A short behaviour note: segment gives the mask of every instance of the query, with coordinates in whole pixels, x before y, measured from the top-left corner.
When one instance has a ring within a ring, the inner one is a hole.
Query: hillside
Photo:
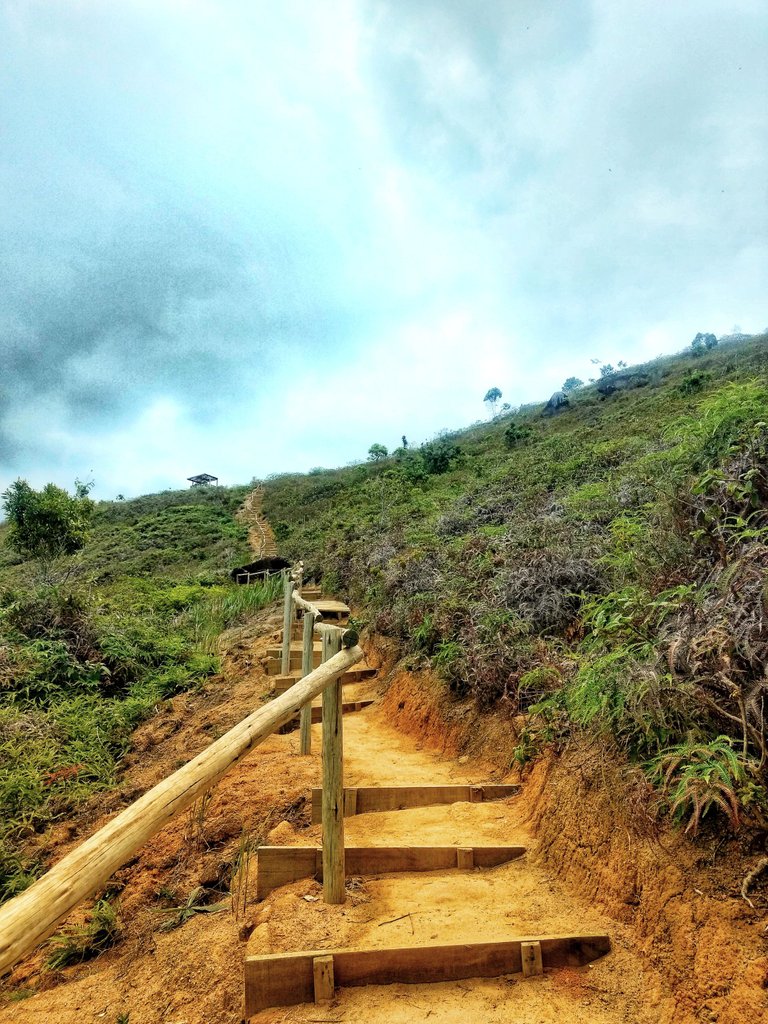
[[[265,480],[263,508],[282,555],[305,562],[305,577],[323,581],[323,592],[349,601],[377,679],[354,685],[374,704],[345,722],[345,771],[355,784],[523,782],[521,794],[505,804],[453,805],[352,822],[349,834],[365,845],[423,843],[518,842],[530,850],[523,863],[474,877],[348,879],[351,911],[319,903],[317,882],[304,879],[256,902],[252,888],[259,845],[319,843],[306,796],[320,774],[319,752],[296,758],[296,734],[273,735],[199,801],[160,830],[88,906],[78,908],[56,936],[18,966],[6,987],[0,1012],[19,1024],[47,1015],[75,1023],[86,1006],[118,1024],[172,1020],[230,1024],[241,1019],[243,954],[338,946],[465,942],[480,928],[499,936],[589,928],[612,935],[613,954],[588,972],[548,976],[539,991],[488,981],[419,993],[418,1006],[447,1020],[505,1020],[518,1005],[523,1019],[690,1024],[704,1018],[731,1024],[759,1013],[768,979],[762,928],[765,890],[759,868],[768,830],[764,696],[768,630],[765,609],[768,517],[768,338],[760,337],[629,369],[633,388],[578,387],[564,410],[546,418],[538,404],[357,466]],[[271,697],[269,666],[281,621],[276,586],[235,587],[227,573],[248,558],[247,523],[235,516],[253,486],[176,491],[98,505],[87,544],[52,586],[40,586],[35,566],[3,550],[0,565],[0,902],[19,892],[63,854]],[[344,994],[354,1015],[390,1022],[414,1020],[409,994]],[[259,1021],[318,1019],[310,1005]]]
[[[310,572],[357,604],[375,634],[394,639],[413,664],[431,664],[457,698],[471,694],[480,708],[533,713],[518,729],[517,760],[524,764],[547,743],[585,730],[608,740],[645,765],[675,816],[695,831],[702,817],[724,813],[734,827],[743,815],[763,825],[766,813],[765,674],[768,639],[763,582],[768,559],[768,338],[760,336],[631,368],[643,386],[602,396],[594,385],[571,392],[569,409],[547,419],[536,406],[432,441],[418,449],[400,449],[385,460],[338,470],[275,477],[267,482],[264,506],[286,555],[303,558]]]
[[[233,518],[250,487],[233,488],[198,488],[97,505],[91,536],[83,552],[63,567],[58,586],[38,586],[35,565],[16,558],[4,547],[0,573],[0,900],[24,888],[43,868],[38,857],[25,854],[31,836],[70,813],[97,792],[112,789],[120,780],[122,759],[130,746],[133,729],[165,699],[213,679],[220,668],[217,639],[221,631],[274,598],[272,590],[234,588],[227,575],[232,566],[247,557],[246,526]]]

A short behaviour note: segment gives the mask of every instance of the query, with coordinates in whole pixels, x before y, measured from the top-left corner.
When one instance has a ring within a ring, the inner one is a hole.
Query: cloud
[[[200,468],[233,479],[363,457],[373,439],[395,444],[404,431],[415,440],[482,415],[481,395],[497,385],[513,403],[547,396],[567,375],[585,375],[589,357],[634,360],[681,347],[699,330],[762,329],[766,321],[766,70],[761,43],[768,15],[752,0],[683,0],[675,4],[469,0],[327,0],[323,3],[214,0],[98,0],[69,5],[0,0],[5,57],[0,73],[0,485],[17,474],[67,484],[91,471],[105,494],[176,484]],[[286,407],[312,425],[275,431]],[[351,380],[354,385],[337,405],[333,384]]]

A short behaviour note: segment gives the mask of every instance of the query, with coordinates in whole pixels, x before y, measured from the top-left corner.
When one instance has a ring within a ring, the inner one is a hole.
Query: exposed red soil
[[[418,941],[446,941],[473,928],[526,927],[531,921],[603,923],[614,939],[614,952],[593,968],[552,972],[541,979],[495,979],[434,986],[393,986],[346,990],[325,1010],[308,1006],[263,1012],[259,1021],[438,1021],[529,1022],[725,1024],[762,1019],[768,1010],[767,904],[758,891],[754,912],[737,895],[745,860],[729,838],[710,867],[713,845],[687,839],[654,821],[619,761],[603,762],[596,751],[573,746],[534,765],[519,798],[504,804],[457,805],[351,819],[347,841],[384,843],[417,831],[420,843],[511,840],[518,836],[533,844],[525,861],[486,873],[444,876],[388,876],[351,882],[348,904],[338,908],[303,899],[320,891],[311,879],[284,887],[258,906],[235,884],[236,899],[229,900],[232,867],[243,832],[274,843],[314,843],[318,829],[310,827],[306,796],[320,778],[319,755],[297,758],[298,733],[272,737],[230,771],[206,804],[166,826],[117,877],[125,935],[115,947],[92,962],[54,973],[43,970],[44,951],[19,966],[6,986],[0,1019],[17,1024],[52,1020],[74,1024],[93,1019],[114,1024],[127,1013],[131,1024],[238,1024],[242,1015],[243,959],[247,950],[321,948],[348,943],[403,944]],[[349,784],[386,783],[425,771],[436,781],[501,781],[510,778],[515,725],[501,716],[478,717],[470,705],[451,702],[428,672],[394,672],[378,706],[348,718],[347,773]],[[41,840],[53,861],[100,826],[108,816],[179,766],[251,711],[269,687],[260,662],[280,623],[265,613],[250,631],[231,636],[226,675],[199,693],[180,696],[137,731],[120,792],[98,801]],[[174,931],[160,931],[170,901],[158,893],[175,891],[177,906],[198,886],[206,887],[211,903],[226,903],[223,912],[196,915]],[[368,644],[368,661],[386,668],[393,662],[390,648]],[[37,993],[21,1001],[10,1001],[23,989]]]
[[[638,773],[616,756],[575,741],[559,754],[540,758],[526,777],[521,799],[528,809],[524,819],[536,838],[535,858],[546,870],[617,922],[628,925],[649,971],[648,1004],[656,1006],[657,1020],[678,1024],[706,1021],[733,1024],[768,1019],[768,894],[764,884],[752,910],[740,895],[740,880],[757,859],[741,839],[724,832],[691,839],[655,819]],[[515,743],[514,724],[499,717],[476,718],[470,704],[447,703],[443,687],[427,672],[397,674],[382,702],[399,729],[418,736],[423,744],[457,755],[471,751],[491,752],[498,771],[511,764]]]

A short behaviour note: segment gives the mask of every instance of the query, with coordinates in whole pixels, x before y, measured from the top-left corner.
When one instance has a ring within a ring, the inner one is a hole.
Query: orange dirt
[[[764,916],[718,891],[706,871],[695,866],[697,847],[649,824],[642,808],[628,808],[611,788],[620,781],[582,751],[541,762],[526,781],[520,796],[506,802],[429,807],[346,819],[346,841],[355,845],[522,843],[531,851],[519,860],[488,870],[402,874],[349,880],[347,904],[335,908],[303,897],[319,895],[321,886],[309,879],[284,887],[257,905],[235,884],[241,898],[219,913],[197,915],[173,931],[159,931],[168,901],[158,892],[173,889],[180,904],[196,886],[205,885],[213,903],[227,900],[233,862],[243,830],[276,845],[317,843],[319,828],[310,825],[306,797],[320,779],[319,726],[315,726],[312,757],[299,758],[297,732],[271,738],[231,770],[206,805],[166,826],[118,876],[125,939],[97,960],[53,974],[43,971],[39,952],[15,971],[5,999],[24,989],[36,991],[30,998],[3,1003],[0,1020],[14,1024],[54,1020],[61,1024],[128,1019],[133,1024],[238,1024],[242,1015],[243,959],[246,953],[354,945],[377,946],[492,939],[547,932],[605,931],[612,936],[613,953],[589,967],[556,971],[524,982],[519,976],[424,986],[391,985],[339,991],[329,1007],[308,1005],[262,1011],[253,1021],[444,1022],[622,1024],[758,1021],[766,1010]],[[386,693],[378,681],[345,686],[347,700],[379,694],[379,704],[345,718],[345,772],[348,785],[508,781],[513,741],[508,720],[477,717],[469,706],[449,703],[427,672],[394,674]],[[199,694],[182,696],[137,731],[122,790],[43,840],[54,859],[103,823],[104,817],[163,777],[252,710],[269,685],[260,665],[280,620],[264,614],[250,633],[231,634],[227,676]],[[369,662],[387,665],[390,651],[369,649]],[[254,892],[252,861],[247,874]]]

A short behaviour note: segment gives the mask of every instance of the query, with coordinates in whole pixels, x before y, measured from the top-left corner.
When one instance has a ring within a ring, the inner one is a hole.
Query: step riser
[[[478,786],[456,785],[435,785],[437,786],[369,787],[344,788],[344,816],[350,816],[356,814],[400,810],[460,802],[476,803],[507,798],[516,795],[521,788],[516,785],[486,785]],[[312,789],[312,824],[319,824],[322,820],[322,789]]]
[[[367,679],[373,678],[376,674],[376,670],[373,668],[358,669],[355,666],[341,677],[342,684],[351,684],[361,682]],[[293,677],[289,681],[279,672],[269,674],[278,676],[277,677],[271,687],[271,691],[274,696],[279,696],[286,692],[292,686],[299,681],[297,676]]]
[[[444,847],[346,847],[345,852],[345,871],[348,876],[361,876],[388,873],[460,869],[491,868],[521,857],[526,851],[525,847]],[[322,850],[314,847],[264,847],[258,850],[257,899],[263,899],[275,889],[303,878],[312,877],[322,882]]]
[[[361,950],[326,950],[247,957],[245,963],[245,1018],[269,1007],[295,1005],[316,1000],[315,960],[332,958],[333,982],[338,987],[389,984],[419,984],[448,982],[471,978],[490,978],[523,972],[524,946],[533,943],[539,948],[544,969],[583,966],[611,952],[610,938],[605,935],[523,937],[502,942],[429,945]]]
[[[342,703],[342,714],[350,714],[360,711],[373,704],[373,700],[367,700],[363,701]],[[277,731],[281,734],[285,734],[294,731],[299,725],[299,717],[297,717],[282,727]],[[312,724],[321,724],[322,720],[322,706],[312,706]]]

